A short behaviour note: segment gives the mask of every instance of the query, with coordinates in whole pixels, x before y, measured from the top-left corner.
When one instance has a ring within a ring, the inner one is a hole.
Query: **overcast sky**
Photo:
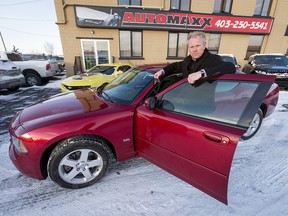
[[[0,0],[0,30],[2,37],[0,43],[0,49],[1,51],[5,50],[4,43],[8,52],[13,50],[13,45],[22,53],[43,53],[47,54],[45,47],[46,43],[52,44],[54,48],[54,54],[59,56],[63,54],[58,26],[55,24],[57,20],[54,4],[54,0],[10,0],[8,1]]]

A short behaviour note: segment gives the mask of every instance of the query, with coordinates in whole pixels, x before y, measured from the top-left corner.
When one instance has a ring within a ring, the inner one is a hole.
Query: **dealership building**
[[[211,52],[221,54],[233,54],[237,59],[239,64],[243,66],[251,54],[258,53],[277,53],[288,54],[288,0],[282,0],[173,0],[72,0],[54,0],[56,9],[57,19],[68,76],[87,70],[96,64],[107,63],[128,63],[134,65],[138,65],[154,63],[169,63],[181,60],[188,54],[186,41],[190,31],[204,31],[207,38],[207,47]]]

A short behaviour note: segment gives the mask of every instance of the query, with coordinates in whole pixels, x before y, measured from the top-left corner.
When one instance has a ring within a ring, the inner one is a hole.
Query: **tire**
[[[29,86],[33,86],[35,85],[39,86],[42,85],[42,81],[41,77],[37,74],[33,74],[29,73],[30,74],[25,75],[26,82]]]
[[[52,181],[53,181],[62,187],[72,189],[77,189],[89,186],[95,183],[103,177],[109,168],[111,155],[112,155],[111,151],[103,140],[99,138],[94,138],[87,136],[80,136],[78,137],[69,138],[59,143],[52,152],[49,159],[48,164],[48,174]]]
[[[263,118],[263,113],[261,109],[258,109],[258,110],[253,119],[247,131],[243,134],[242,139],[243,140],[247,140],[253,137],[257,132],[262,124]]]

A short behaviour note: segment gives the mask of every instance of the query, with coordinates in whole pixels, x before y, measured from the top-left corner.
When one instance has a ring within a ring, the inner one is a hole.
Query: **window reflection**
[[[246,54],[246,59],[250,58],[248,57],[250,56],[257,53],[260,53],[263,40],[264,36],[260,35],[251,35],[250,37],[248,46]]]
[[[170,8],[173,9],[177,10],[190,11],[190,0],[171,0],[170,3]]]
[[[208,44],[208,48],[210,52],[214,54],[218,54],[220,44],[221,34],[210,34]]]
[[[186,57],[187,55],[187,41],[188,33],[169,33],[168,46],[168,57]]]
[[[130,5],[141,6],[141,0],[118,0],[118,5]]]
[[[231,124],[237,125],[241,117],[244,110],[260,83],[252,83],[248,81],[227,81],[218,80],[211,82],[206,82],[196,87],[193,86],[187,82],[180,85],[163,95],[163,96],[159,102],[160,109],[168,111],[195,117],[199,117],[210,120]]]
[[[254,15],[266,16],[268,15],[268,11],[270,6],[270,0],[257,0],[256,3],[255,9],[254,11]]]
[[[142,55],[142,32],[138,31],[120,31],[120,57],[141,57]]]
[[[232,0],[215,0],[214,5],[214,7],[213,12],[216,13],[231,13],[232,4]]]

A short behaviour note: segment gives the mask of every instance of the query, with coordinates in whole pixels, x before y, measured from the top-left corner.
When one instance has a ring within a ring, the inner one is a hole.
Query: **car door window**
[[[206,82],[199,86],[195,87],[187,82],[180,85],[163,95],[159,103],[160,109],[177,113],[191,116],[204,118],[210,120],[222,122],[230,124],[237,125],[244,110],[260,83],[255,82],[241,81],[217,80],[211,82]]]

